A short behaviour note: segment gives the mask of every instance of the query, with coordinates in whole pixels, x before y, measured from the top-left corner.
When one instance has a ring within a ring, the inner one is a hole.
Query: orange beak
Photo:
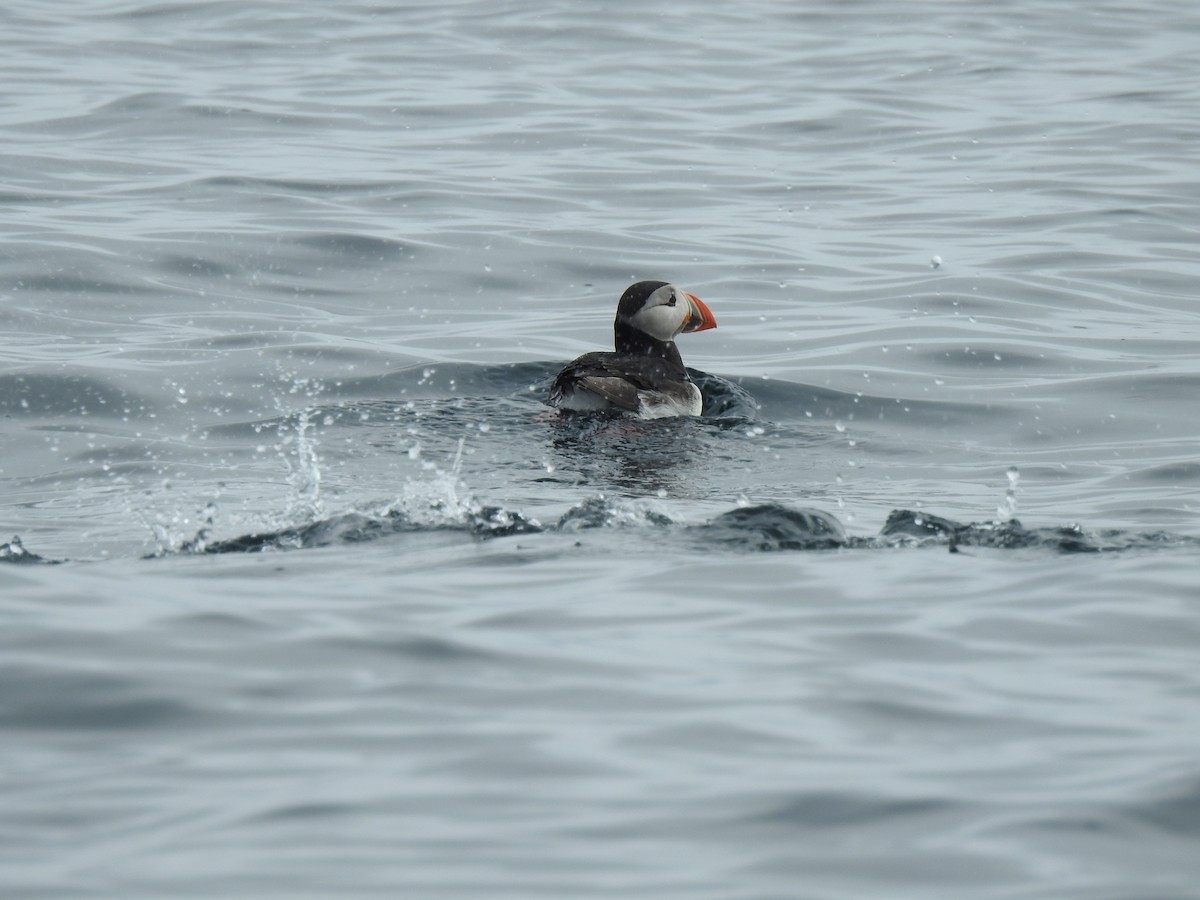
[[[699,298],[692,294],[684,291],[683,294],[689,305],[688,315],[685,321],[682,331],[687,332],[701,331],[718,327],[717,323],[711,311]]]

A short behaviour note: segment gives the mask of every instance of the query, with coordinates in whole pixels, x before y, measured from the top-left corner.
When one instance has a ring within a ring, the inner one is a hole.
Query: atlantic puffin
[[[703,407],[701,392],[689,376],[673,339],[680,333],[716,328],[716,319],[706,305],[694,295],[664,281],[640,281],[628,287],[620,298],[614,323],[615,352],[591,352],[577,358],[559,372],[549,390],[548,403],[565,410],[623,412],[647,419],[675,416],[700,416]]]

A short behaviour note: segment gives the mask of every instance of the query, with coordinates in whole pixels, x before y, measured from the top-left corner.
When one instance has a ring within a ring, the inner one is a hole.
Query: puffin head
[[[700,331],[715,328],[717,324],[714,315],[698,297],[669,283],[658,281],[642,281],[628,287],[619,301],[616,319],[618,323],[623,323],[659,341],[669,342],[682,332]]]

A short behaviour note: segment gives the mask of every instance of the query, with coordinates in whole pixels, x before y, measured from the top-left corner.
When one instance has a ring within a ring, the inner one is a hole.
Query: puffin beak
[[[697,297],[683,290],[682,294],[688,302],[688,313],[681,331],[686,332],[700,331],[718,327],[715,318],[707,306]]]

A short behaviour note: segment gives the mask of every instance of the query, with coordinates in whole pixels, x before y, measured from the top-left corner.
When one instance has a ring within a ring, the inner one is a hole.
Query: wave
[[[871,551],[936,547],[958,554],[965,548],[1037,551],[1062,554],[1127,552],[1180,548],[1200,549],[1200,538],[1161,531],[1139,532],[1116,529],[1088,529],[1078,524],[1028,528],[1015,519],[964,523],[914,510],[894,510],[876,536],[850,536],[835,515],[819,509],[793,507],[772,503],[736,507],[699,523],[679,522],[647,502],[598,495],[584,500],[547,525],[514,509],[457,498],[453,488],[432,482],[420,486],[426,489],[372,509],[355,510],[295,525],[223,539],[212,538],[216,509],[210,505],[199,532],[184,540],[165,543],[147,558],[184,555],[261,553],[359,544],[411,533],[457,532],[481,541],[545,533],[569,533],[592,529],[653,528],[659,541],[666,535],[705,549],[747,553],[797,551]],[[48,559],[25,548],[18,536],[0,546],[0,564],[57,564],[67,560]]]
[[[499,365],[481,365],[465,363],[420,364],[397,370],[385,376],[342,380],[337,390],[350,395],[462,400],[466,398],[544,398],[554,377],[564,362],[534,361]],[[729,420],[754,420],[758,415],[760,402],[742,379],[732,379],[689,367],[688,372],[701,391],[703,402],[702,419]]]
[[[727,420],[752,421],[764,418],[777,423],[811,422],[814,417],[855,419],[886,422],[915,428],[944,427],[949,423],[972,422],[985,414],[991,422],[1007,423],[1019,418],[1017,411],[993,404],[930,400],[859,391],[853,392],[765,377],[726,376],[688,367],[688,372],[700,389],[703,400],[702,420]],[[542,400],[563,361],[533,361],[489,366],[469,363],[422,363],[398,369],[386,375],[340,381],[337,391],[343,396],[451,399],[501,397]]]
[[[345,379],[321,389],[325,404],[273,419],[210,425],[203,435],[240,448],[258,447],[264,428],[280,435],[278,450],[287,468],[292,505],[261,527],[231,537],[215,538],[217,509],[210,503],[198,530],[181,536],[155,524],[156,548],[151,556],[269,552],[364,543],[404,534],[446,532],[486,541],[520,535],[631,527],[655,527],[665,539],[725,552],[854,551],[937,546],[954,553],[970,548],[1068,553],[1101,553],[1198,546],[1200,539],[1171,533],[1088,528],[1078,524],[1028,528],[1015,518],[1017,469],[1009,469],[1010,489],[994,520],[965,523],[906,508],[894,509],[876,535],[852,535],[830,511],[775,502],[743,503],[701,522],[676,520],[659,509],[653,497],[704,500],[738,493],[727,472],[754,471],[763,482],[788,477],[796,452],[837,446],[842,428],[813,423],[812,408],[821,422],[849,411],[883,419],[895,401],[766,379],[735,379],[689,369],[705,400],[701,418],[643,421],[600,414],[563,414],[544,407],[545,390],[560,364],[549,361],[490,366],[456,363],[411,366],[380,377]],[[58,375],[10,376],[8,414],[34,418],[52,411],[123,415],[146,401],[99,381]],[[389,500],[366,499],[327,516],[319,494],[324,464],[316,452],[323,439],[341,464],[368,465],[361,459],[400,453],[434,471],[411,480]],[[466,435],[487,450],[487,467],[465,478],[487,477],[492,494],[510,497],[554,483],[564,488],[563,504],[572,502],[581,490],[601,491],[545,524],[520,510],[459,495]],[[945,404],[906,402],[903,411],[924,421],[946,416],[969,418],[973,410]],[[59,563],[30,550],[16,537],[0,547],[0,563]],[[424,460],[444,455],[455,460],[449,473]],[[768,430],[776,452],[764,454],[757,439]],[[541,466],[529,466],[530,438],[543,457]]]

